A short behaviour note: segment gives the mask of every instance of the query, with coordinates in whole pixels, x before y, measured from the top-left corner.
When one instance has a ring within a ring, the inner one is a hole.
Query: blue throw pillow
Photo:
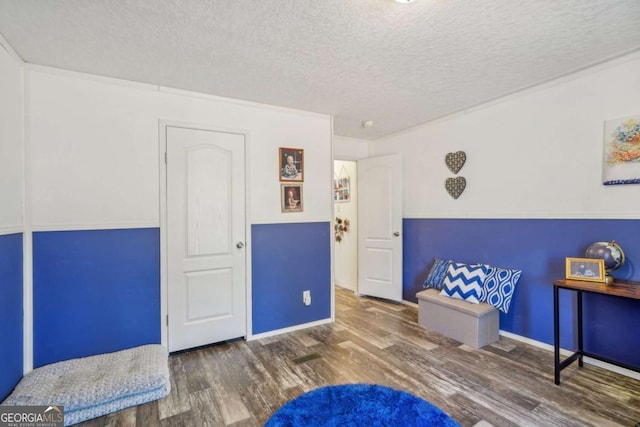
[[[482,301],[487,303],[495,307],[504,313],[508,313],[509,308],[516,285],[523,271],[519,270],[498,268],[494,267],[490,267],[483,284],[484,288],[482,297]]]
[[[423,284],[423,288],[433,288],[439,290],[441,290],[447,271],[451,261],[441,259],[436,257]]]
[[[483,265],[469,265],[460,263],[452,262],[448,268],[443,284],[441,295],[445,295],[454,298],[465,300],[469,302],[479,304],[482,293],[482,286],[487,274],[487,267]]]

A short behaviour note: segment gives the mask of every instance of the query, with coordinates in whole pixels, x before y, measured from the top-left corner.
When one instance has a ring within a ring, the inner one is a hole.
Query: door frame
[[[335,207],[336,203],[333,198],[333,180],[335,172],[334,165],[336,160],[357,162],[362,159],[368,158],[368,156],[362,157],[354,155],[335,155],[334,148],[335,141],[332,140],[332,147],[331,154],[332,158],[331,163],[332,172],[331,179],[331,199],[332,203],[331,208],[331,227],[330,231],[331,247],[331,310],[332,318],[335,322],[336,318],[335,286],[336,288],[335,277],[335,240],[333,231],[333,227],[335,219]],[[356,295],[359,295],[358,291],[359,285],[358,280],[356,280],[355,288],[352,292]],[[360,248],[357,244],[357,251],[359,252]],[[355,268],[358,270],[358,266]]]
[[[335,167],[335,161],[352,162],[356,164],[356,172],[357,170],[357,163],[360,159],[355,157],[351,158],[345,158],[344,157],[332,157],[332,184],[331,182],[332,193],[331,197],[332,203],[331,232],[332,263],[332,292],[336,285],[336,266],[337,258],[335,255],[335,251],[337,247],[337,243],[334,237],[333,227],[335,223],[335,217],[336,219],[335,211],[337,203],[333,198],[333,181],[336,172]],[[359,248],[357,241],[356,244],[356,281],[353,289],[348,289],[358,296],[358,270],[357,259]],[[356,189],[357,187],[357,173],[356,176],[350,178],[356,181]],[[332,301],[334,307],[335,299],[333,296]],[[356,194],[356,200],[358,200],[357,193]],[[357,217],[352,220],[357,221]]]
[[[230,133],[243,135],[244,139],[245,186],[244,190],[245,198],[245,276],[246,314],[245,340],[249,340],[251,336],[252,324],[252,302],[251,248],[250,197],[250,170],[248,161],[250,150],[250,133],[246,130],[229,128],[207,124],[159,119],[158,126],[158,153],[159,175],[160,184],[159,189],[160,252],[160,326],[161,344],[168,349],[168,263],[167,230],[168,226],[167,217],[167,165],[166,161],[167,141],[166,127],[177,127],[200,130]]]

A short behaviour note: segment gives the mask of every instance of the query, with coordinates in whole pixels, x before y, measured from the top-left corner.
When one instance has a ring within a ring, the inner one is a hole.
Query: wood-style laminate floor
[[[249,342],[238,340],[169,356],[172,390],[167,398],[85,422],[82,426],[262,426],[271,414],[287,401],[305,392],[325,385],[347,383],[376,383],[407,391],[419,396],[446,411],[463,426],[635,426],[640,420],[640,381],[589,365],[579,368],[576,363],[562,371],[560,387],[553,384],[553,353],[503,337],[496,343],[477,350],[417,326],[417,308],[369,298],[358,298],[350,291],[336,288],[336,322],[274,337]]]

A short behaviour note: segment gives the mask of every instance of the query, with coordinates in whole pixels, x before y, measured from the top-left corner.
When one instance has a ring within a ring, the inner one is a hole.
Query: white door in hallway
[[[402,301],[402,171],[400,154],[389,155],[365,159],[358,161],[358,222],[359,226],[358,241],[358,294],[367,295],[397,301]]]
[[[167,180],[167,245],[168,347],[171,352],[239,337],[246,336],[246,296],[245,201],[245,136],[241,134],[175,126],[166,126]]]

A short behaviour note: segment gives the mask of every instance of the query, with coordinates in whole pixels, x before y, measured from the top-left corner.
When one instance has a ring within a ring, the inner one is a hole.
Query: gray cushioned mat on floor
[[[160,345],[146,345],[111,353],[64,361],[40,367],[25,375],[2,405],[57,405],[64,406],[65,426],[73,424],[167,396],[170,390],[170,383],[167,350]]]

